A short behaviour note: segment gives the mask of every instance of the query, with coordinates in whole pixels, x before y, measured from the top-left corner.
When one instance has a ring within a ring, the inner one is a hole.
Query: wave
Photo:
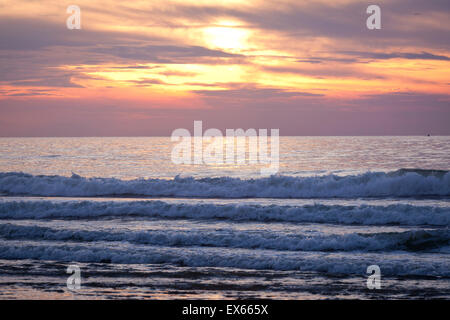
[[[205,204],[171,203],[160,201],[61,201],[35,200],[33,201],[6,201],[0,202],[0,219],[90,219],[124,217],[129,216],[147,218],[170,219],[194,219],[205,220],[216,219],[234,221],[248,221],[271,222],[347,224],[366,225],[399,225],[416,226],[420,225],[441,226],[450,226],[450,208],[446,207],[420,206],[415,206],[407,204],[394,204],[385,206],[377,205],[363,205],[355,206],[314,204],[310,205],[297,206],[226,204]]]
[[[13,244],[7,242],[0,243],[0,259],[10,260],[27,259],[69,262],[88,263],[147,264],[164,264],[193,267],[216,267],[261,270],[293,270],[323,272],[329,274],[345,274],[366,275],[366,270],[369,265],[379,264],[383,276],[395,275],[400,276],[427,276],[450,277],[447,257],[437,257],[432,254],[423,253],[419,255],[388,253],[337,253],[254,250],[232,248],[228,249],[220,248],[192,247],[186,248],[145,246],[141,247],[134,245],[130,247],[123,244],[70,244],[55,245],[50,243],[34,245],[21,242]]]
[[[232,230],[217,230],[213,232],[209,230],[195,230],[191,231],[173,230],[165,230],[129,231],[123,232],[72,230],[64,230],[35,226],[23,226],[11,224],[0,224],[0,238],[8,240],[36,240],[90,242],[103,241],[107,242],[116,241],[125,241],[131,243],[149,245],[184,247],[198,246],[235,248],[262,249],[285,251],[375,251],[423,251],[441,249],[448,251],[450,243],[450,230],[446,229],[438,230],[419,230],[411,231],[367,234],[323,235],[306,235],[291,233],[268,232],[264,230],[255,232]]]
[[[321,176],[300,177],[288,176],[276,176],[254,179],[246,179],[226,177],[210,178],[176,177],[168,180],[155,178],[147,179],[123,180],[112,178],[87,178],[74,174],[70,177],[37,175],[13,172],[0,173],[0,192],[12,195],[61,196],[134,196],[173,197],[250,198],[321,198],[340,197],[344,198],[355,197],[405,197],[450,196],[450,172],[444,171],[414,169],[402,169],[397,171],[388,173],[380,172],[369,172],[357,175],[339,176],[333,174]]]

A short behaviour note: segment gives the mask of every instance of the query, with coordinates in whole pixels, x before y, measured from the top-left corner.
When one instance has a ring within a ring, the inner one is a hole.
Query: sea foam
[[[405,204],[377,205],[335,205],[317,204],[297,206],[233,204],[187,203],[171,203],[157,200],[133,201],[64,201],[34,200],[32,201],[0,201],[0,219],[86,219],[136,217],[166,219],[193,219],[208,220],[215,219],[235,221],[258,221],[262,222],[321,223],[372,225],[417,225],[450,226],[450,207],[420,206]]]
[[[168,197],[246,198],[322,198],[339,197],[343,198],[356,197],[407,197],[450,196],[450,173],[419,170],[400,170],[392,173],[376,172],[369,172],[357,175],[339,176],[333,174],[321,176],[300,177],[294,176],[273,176],[265,178],[247,179],[226,177],[210,178],[176,177],[172,179],[161,179],[153,178],[147,179],[123,180],[112,178],[86,178],[74,174],[70,177],[60,176],[37,176],[16,172],[0,173],[0,192],[12,195],[65,196],[133,196]]]

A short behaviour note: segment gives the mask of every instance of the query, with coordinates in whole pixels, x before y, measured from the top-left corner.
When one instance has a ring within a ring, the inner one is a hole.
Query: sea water
[[[168,137],[109,138],[0,138],[0,298],[72,299],[133,298],[169,299],[175,298],[225,299],[248,298],[294,299],[350,298],[381,299],[450,298],[450,152],[450,137],[280,137],[280,169],[277,175],[260,176],[261,164],[177,165],[171,162],[172,143]],[[66,285],[68,265],[79,265],[81,276],[81,289],[71,291]],[[372,265],[380,266],[381,289],[369,289],[367,268]]]

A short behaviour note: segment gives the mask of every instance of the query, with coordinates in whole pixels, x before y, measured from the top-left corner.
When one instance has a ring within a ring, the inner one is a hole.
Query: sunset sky
[[[193,128],[193,120],[202,120],[205,128],[280,128],[280,135],[357,135],[450,134],[450,0],[407,0],[370,2],[349,0],[304,1],[294,0],[268,1],[188,1],[121,1],[1,0],[0,8],[0,136],[129,136],[170,135],[175,128]],[[382,30],[367,30],[366,25],[366,7],[375,3],[381,7]],[[66,26],[68,5],[78,5],[81,9],[81,30],[69,30]]]

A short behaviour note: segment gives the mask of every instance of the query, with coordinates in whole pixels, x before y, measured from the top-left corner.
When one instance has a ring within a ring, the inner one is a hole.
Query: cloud
[[[157,73],[168,77],[174,76],[183,77],[190,77],[198,75],[198,72],[179,71],[173,70],[165,70],[167,71],[159,72]]]
[[[213,97],[245,99],[274,99],[283,98],[306,97],[320,97],[324,94],[317,94],[306,92],[292,91],[280,89],[270,88],[243,88],[241,89],[217,90],[196,90],[195,93],[205,97]]]
[[[409,52],[403,53],[397,53],[369,52],[345,51],[339,53],[366,59],[381,59],[379,60],[388,59],[401,58],[406,59],[410,59],[415,60],[413,59],[433,60],[450,61],[450,57],[443,55],[436,55],[428,52],[414,53]]]
[[[187,109],[182,111],[176,108],[138,108],[125,101],[116,101],[104,98],[100,104],[89,100],[71,99],[64,98],[63,100],[43,99],[39,101],[6,99],[0,100],[1,121],[0,136],[128,136],[169,135],[176,128],[192,128],[193,120],[203,120],[205,127],[223,130],[227,128],[280,128],[280,135],[345,135],[378,134],[394,135],[399,134],[450,134],[448,123],[450,115],[448,96],[402,92],[365,96],[360,99],[323,99],[319,97],[298,96],[292,97],[288,95],[282,99],[264,99],[264,90],[256,90],[257,99],[247,99],[236,102],[235,97],[221,96],[204,96],[205,99],[213,99],[214,107],[210,109]],[[156,101],[148,104],[157,105]],[[249,98],[251,93],[246,93]]]
[[[318,67],[310,68],[300,67],[302,66],[294,67],[296,66],[288,67],[279,67],[267,66],[261,67],[262,70],[277,73],[285,73],[301,75],[305,76],[309,76],[322,79],[325,78],[347,78],[366,79],[364,80],[373,79],[381,79],[385,78],[382,75],[370,73],[352,66],[347,66],[339,67],[335,64],[326,64]]]
[[[18,81],[9,82],[9,85],[23,87],[55,87],[78,88],[83,88],[83,86],[72,82],[70,74],[54,78],[37,79]]]
[[[200,58],[238,58],[243,56],[241,55],[228,53],[223,51],[209,49],[199,46],[187,46],[165,45],[141,45],[139,46],[123,45],[116,46],[96,47],[89,50],[91,52],[100,53],[137,61],[160,63],[187,63],[196,61]]]
[[[65,7],[54,3],[16,0],[3,6],[0,22],[0,104],[1,134],[45,133],[50,134],[169,134],[172,127],[178,127],[197,118],[207,120],[217,127],[281,127],[283,134],[350,134],[379,132],[398,133],[421,132],[434,125],[441,132],[448,133],[449,108],[447,71],[450,58],[450,27],[446,22],[450,16],[449,0],[422,1],[416,0],[378,1],[382,11],[382,30],[368,30],[365,25],[367,4],[356,0],[316,1],[282,0],[278,2],[254,1],[237,4],[232,1],[217,2],[189,1],[102,3],[80,0],[83,29],[67,30],[65,23]],[[218,48],[220,42],[205,36],[205,27],[216,27],[229,22],[249,35],[239,48]],[[407,60],[427,60],[426,63],[413,63]]]
[[[144,86],[156,84],[157,85],[172,85],[170,84],[158,79],[143,79],[141,80],[128,80],[127,82],[133,83],[139,86]]]
[[[90,30],[86,29],[72,30],[68,30],[64,22],[59,23],[40,19],[35,17],[8,17],[2,16],[0,20],[0,50],[40,50],[46,48],[57,46],[62,46],[71,48],[76,47],[96,46],[100,44],[105,45],[118,45],[128,43],[135,45],[144,41],[163,41],[168,39],[163,37],[137,34],[132,32],[127,33],[107,30]]]
[[[136,65],[132,65],[128,66],[114,66],[109,68],[114,69],[122,69],[126,70],[127,69],[142,69],[147,70],[152,69],[159,68],[159,66],[154,66]]]

